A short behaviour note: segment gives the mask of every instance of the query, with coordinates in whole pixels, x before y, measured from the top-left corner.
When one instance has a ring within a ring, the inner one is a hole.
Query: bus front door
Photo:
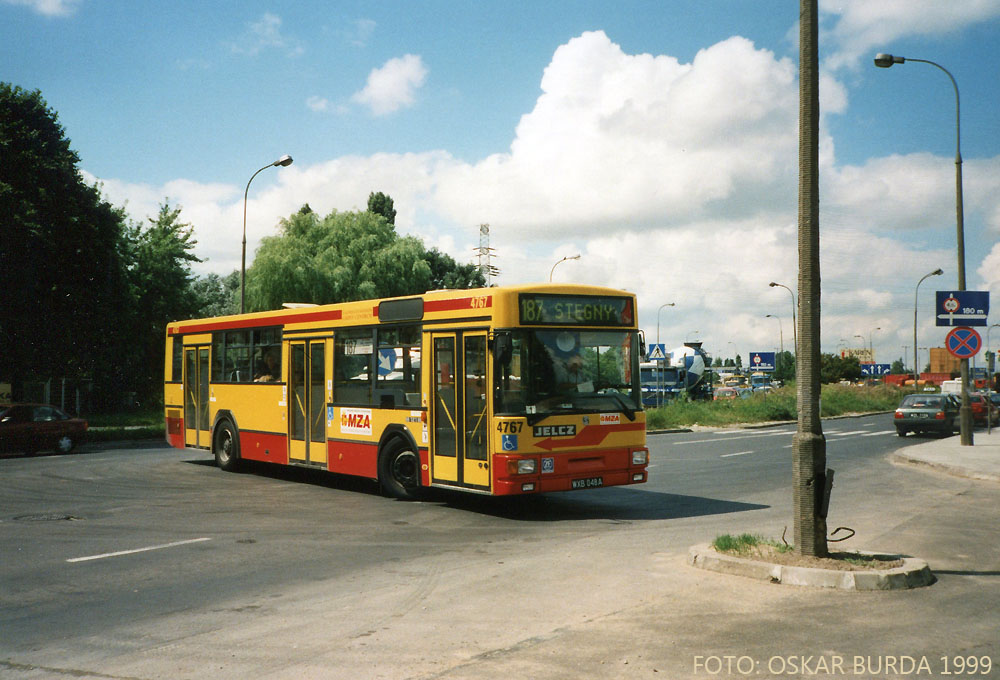
[[[288,341],[288,362],[289,458],[291,462],[310,464],[325,464],[327,460],[327,395],[329,379],[328,340]]]
[[[486,332],[432,333],[433,361],[433,405],[431,409],[433,440],[431,444],[432,478],[434,482],[485,490],[490,488],[488,444],[487,387],[487,339]]]
[[[185,446],[206,447],[210,446],[209,397],[209,346],[198,346],[184,348],[184,412]]]

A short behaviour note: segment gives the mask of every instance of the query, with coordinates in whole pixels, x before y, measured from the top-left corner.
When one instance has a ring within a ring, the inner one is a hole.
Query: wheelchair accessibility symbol
[[[501,435],[502,451],[518,451],[518,435],[508,434]]]

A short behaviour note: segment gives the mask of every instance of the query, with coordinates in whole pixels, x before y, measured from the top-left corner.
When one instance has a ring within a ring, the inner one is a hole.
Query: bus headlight
[[[519,459],[515,460],[509,460],[507,463],[507,470],[508,474],[517,474],[521,475],[528,474],[534,474],[537,469],[537,461],[534,459]]]
[[[648,449],[637,449],[632,451],[632,465],[644,465],[648,464]]]

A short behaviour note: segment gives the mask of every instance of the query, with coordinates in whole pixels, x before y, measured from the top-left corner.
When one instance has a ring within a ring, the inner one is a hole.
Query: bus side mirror
[[[512,340],[510,332],[499,332],[495,334],[493,345],[494,361],[499,365],[503,365],[509,363],[512,357]]]
[[[638,334],[639,338],[639,356],[642,358],[639,360],[644,360],[647,355],[647,347],[644,335],[644,333],[641,329]]]

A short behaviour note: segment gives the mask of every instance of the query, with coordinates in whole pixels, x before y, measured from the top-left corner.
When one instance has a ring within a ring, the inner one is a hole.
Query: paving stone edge
[[[780,584],[859,591],[912,589],[932,585],[936,579],[925,560],[917,558],[899,556],[904,561],[901,566],[890,569],[846,571],[807,567],[783,565],[718,553],[708,544],[699,544],[689,548],[688,563],[694,567],[731,575],[737,575]]]

